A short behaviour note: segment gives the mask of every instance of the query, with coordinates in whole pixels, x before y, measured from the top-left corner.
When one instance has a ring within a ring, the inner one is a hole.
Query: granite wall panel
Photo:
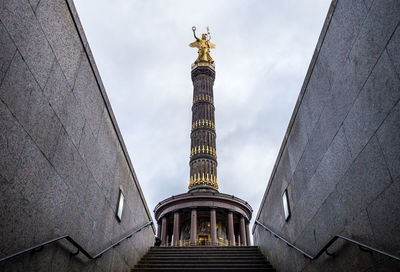
[[[80,56],[83,51],[83,47],[77,30],[76,29],[72,18],[69,14],[69,10],[66,1],[41,0],[35,11],[37,18],[56,57],[62,68],[64,74],[70,86],[73,87],[80,61]]]
[[[15,53],[16,49],[15,45],[14,44],[6,30],[3,24],[0,21],[0,48],[2,48],[1,52],[0,53],[0,85]]]
[[[321,35],[308,74],[305,80],[282,147],[269,182],[256,219],[266,225],[309,254],[314,255],[337,233],[400,257],[399,227],[400,223],[400,204],[398,196],[400,180],[399,115],[400,96],[399,57],[399,39],[400,3],[396,1],[355,1],[333,0]],[[356,246],[344,241],[338,241],[329,248],[329,252],[335,252],[334,258],[324,254],[317,260],[310,262],[300,253],[272,235],[256,223],[253,229],[254,241],[279,271],[396,271],[400,269],[400,262],[392,261],[383,255],[363,253]],[[281,195],[287,187],[292,214],[288,221],[284,220]]]
[[[17,48],[32,72],[39,85],[43,88],[47,80],[54,57],[51,48],[29,3],[26,1],[4,0],[0,8],[0,13],[1,21],[10,35]]]
[[[384,51],[371,74],[344,121],[344,128],[347,140],[349,144],[353,156],[356,156],[366,144],[385,118],[386,118],[388,113],[393,107],[400,97],[400,81],[386,52]]]
[[[72,1],[68,0],[47,1],[7,0],[0,3],[0,205],[0,258],[61,235],[69,235],[91,254],[95,254],[152,219],[135,174],[81,25]],[[150,225],[98,259],[89,262],[82,254],[71,258],[70,252],[77,250],[67,243],[63,242],[45,247],[42,251],[31,254],[25,254],[0,264],[0,271],[128,271],[148,249],[154,238],[154,229]],[[125,193],[125,207],[120,223],[115,216],[120,188]]]
[[[400,131],[400,100],[389,114],[378,130],[377,133],[378,140],[384,154],[390,172],[393,179],[399,178],[400,174],[400,133],[391,133],[394,131]]]
[[[398,53],[398,49],[400,48],[400,28],[398,25],[397,28],[395,32],[391,38],[386,48],[388,54],[390,59],[394,66],[396,71],[400,78],[400,57]]]

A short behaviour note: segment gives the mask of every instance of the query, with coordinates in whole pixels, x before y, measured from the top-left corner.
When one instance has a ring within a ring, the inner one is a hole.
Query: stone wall
[[[86,39],[72,0],[5,0],[0,2],[0,229],[0,258],[61,235],[69,235],[91,254],[96,254],[131,231],[150,221],[151,216],[141,190]],[[103,271],[128,271],[147,250],[154,240],[154,229],[149,226],[93,262],[81,256],[71,257],[69,246],[64,242],[46,247],[40,252],[25,255],[0,264],[0,271],[84,271],[88,270]],[[115,217],[120,187],[125,195],[125,204],[121,223]]]
[[[256,219],[311,255],[315,254],[336,234],[341,234],[400,257],[400,73],[400,2],[395,0],[356,1],[334,0],[329,11],[311,63],[277,159]],[[381,255],[361,252],[356,246],[340,241],[335,243],[329,251],[336,252],[335,258],[324,254],[318,260],[311,262],[258,225],[254,225],[253,230],[255,244],[260,246],[274,266],[281,271],[399,271],[400,262],[391,261]],[[291,216],[286,222],[283,214],[282,193],[288,189]]]

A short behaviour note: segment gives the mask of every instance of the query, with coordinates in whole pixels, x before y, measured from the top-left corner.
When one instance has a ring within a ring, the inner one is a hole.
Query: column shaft
[[[161,245],[167,245],[166,236],[167,238],[167,219],[165,215],[162,219],[161,233],[161,237],[162,243]]]
[[[233,213],[234,212],[230,211],[228,213],[228,237],[229,245],[234,245],[234,232],[233,217]]]
[[[157,224],[157,237],[161,239],[161,224],[159,221]]]
[[[191,222],[190,239],[190,245],[196,245],[197,235],[197,211],[196,209],[192,209],[191,212]]]
[[[177,211],[175,212],[174,213],[174,218],[173,235],[173,244],[174,246],[178,246],[179,242],[179,212]]]
[[[248,245],[246,244],[247,240],[246,238],[245,223],[245,218],[242,216],[241,215],[240,222],[240,244],[244,246]]]
[[[250,236],[249,223],[250,222],[246,222],[246,242],[247,246],[251,246]]]
[[[212,245],[217,245],[217,237],[216,220],[216,210],[215,208],[211,208],[210,214],[211,232],[211,241]]]

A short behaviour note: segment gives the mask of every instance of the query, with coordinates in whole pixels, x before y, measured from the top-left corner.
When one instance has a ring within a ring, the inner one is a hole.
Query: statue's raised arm
[[[210,42],[211,37],[208,26],[207,29],[207,34],[202,34],[202,38],[201,39],[197,37],[195,33],[196,27],[194,26],[193,25],[192,29],[194,37],[196,41],[189,44],[190,47],[195,47],[199,49],[198,52],[198,57],[195,62],[197,65],[199,62],[206,63],[212,63],[214,62],[210,55],[210,49],[212,49],[216,48],[216,45]]]
[[[196,27],[194,26],[193,25],[192,29],[194,37],[197,41],[201,40],[196,36],[195,31],[196,31]]]

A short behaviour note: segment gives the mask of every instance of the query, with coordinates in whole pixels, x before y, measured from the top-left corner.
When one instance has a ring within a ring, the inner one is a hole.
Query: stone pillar
[[[250,222],[247,221],[246,224],[246,242],[247,246],[251,246],[250,236],[250,232],[249,228]]]
[[[160,244],[164,246],[167,245],[167,240],[166,242],[167,236],[167,219],[165,215],[163,218],[162,216],[161,232],[161,237],[162,243]]]
[[[157,237],[161,239],[161,223],[159,222],[157,222]]]
[[[248,245],[246,243],[247,239],[246,238],[245,223],[245,219],[242,215],[240,218],[240,244],[244,246]]]
[[[191,213],[191,221],[190,238],[190,245],[196,245],[197,235],[197,212],[196,208],[192,208]]]
[[[178,246],[179,244],[179,211],[175,211],[174,213],[174,217],[173,234],[173,244],[174,246]]]
[[[216,209],[215,207],[211,207],[210,214],[211,232],[211,241],[212,245],[217,245],[217,237],[216,220]]]
[[[234,212],[230,211],[228,213],[228,237],[229,245],[234,245],[234,232],[233,217],[233,213]]]

